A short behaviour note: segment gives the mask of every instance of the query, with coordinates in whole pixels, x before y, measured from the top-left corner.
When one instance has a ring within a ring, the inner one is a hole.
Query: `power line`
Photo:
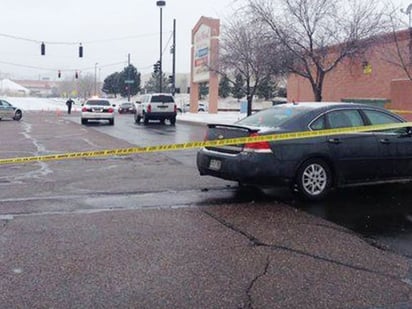
[[[76,42],[54,41],[47,41],[35,39],[32,39],[14,35],[2,33],[0,33],[0,36],[12,39],[25,41],[37,43],[42,43],[53,45],[77,45],[81,42]],[[125,40],[134,39],[145,37],[153,36],[157,36],[160,34],[156,33],[148,33],[144,34],[114,38],[105,39],[97,40],[83,41],[80,43],[86,44],[90,44],[104,42],[109,42]]]

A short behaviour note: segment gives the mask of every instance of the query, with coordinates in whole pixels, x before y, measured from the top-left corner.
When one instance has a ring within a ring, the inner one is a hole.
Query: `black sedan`
[[[10,103],[7,101],[3,99],[0,99],[0,120],[6,118],[12,119],[18,121],[22,118],[23,114],[21,109],[14,106]]]
[[[118,112],[121,114],[126,113],[134,114],[136,113],[136,109],[134,104],[132,103],[127,102],[125,103],[121,103],[118,108]]]
[[[324,198],[332,188],[353,185],[412,180],[412,128],[406,127],[378,131],[356,132],[280,141],[260,142],[227,146],[207,147],[200,150],[197,155],[197,166],[201,175],[209,175],[228,180],[237,181],[241,185],[267,185],[276,186],[285,185],[298,192],[306,199],[317,200]],[[349,103],[338,103],[310,102],[297,104],[293,103],[278,105],[251,115],[231,125],[221,124],[209,124],[206,139],[210,140],[282,133],[320,130],[406,122],[403,118],[385,109],[368,105]]]

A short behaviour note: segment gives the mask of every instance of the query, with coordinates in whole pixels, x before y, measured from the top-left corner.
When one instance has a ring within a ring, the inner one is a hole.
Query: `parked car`
[[[134,104],[130,102],[124,102],[126,103],[121,103],[118,108],[118,110],[119,114],[128,113],[134,114],[136,113],[136,109]]]
[[[173,97],[171,94],[163,93],[156,94],[149,94],[143,95],[142,100],[136,103],[136,107],[135,122],[139,124],[142,119],[145,125],[151,120],[160,120],[161,124],[165,122],[165,120],[169,120],[171,125],[175,125],[176,121],[177,108]]]
[[[81,114],[81,124],[87,124],[89,120],[108,120],[110,125],[114,125],[114,106],[116,105],[111,105],[109,101],[104,99],[94,98],[88,100],[82,105]]]
[[[198,102],[198,112],[203,112],[208,111],[208,107],[206,103],[200,102]],[[178,108],[178,112],[189,112],[190,110],[190,103],[186,103],[179,107]]]
[[[5,118],[12,119],[18,121],[22,118],[23,114],[21,109],[14,106],[10,103],[7,101],[3,99],[0,99],[0,120]]]
[[[332,188],[354,185],[412,180],[412,129],[406,126],[399,129],[390,129],[378,131],[344,133],[337,135],[321,136],[280,141],[258,142],[227,146],[205,147],[197,153],[197,166],[201,175],[209,175],[228,180],[236,181],[240,184],[267,185],[275,186],[286,185],[308,200],[318,200],[324,198]],[[403,118],[383,108],[353,103],[288,103],[271,107],[236,122],[232,125],[222,124],[208,124],[206,139],[211,140],[282,133],[318,130],[406,122]]]

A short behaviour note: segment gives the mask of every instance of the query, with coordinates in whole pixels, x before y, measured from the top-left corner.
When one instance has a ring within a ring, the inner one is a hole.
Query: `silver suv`
[[[145,125],[151,120],[160,120],[161,123],[164,123],[167,118],[171,125],[175,125],[176,121],[177,107],[174,100],[173,96],[171,94],[163,93],[158,93],[156,94],[149,94],[143,95],[141,101],[136,102],[136,113],[134,117],[136,123],[140,123],[142,119]]]

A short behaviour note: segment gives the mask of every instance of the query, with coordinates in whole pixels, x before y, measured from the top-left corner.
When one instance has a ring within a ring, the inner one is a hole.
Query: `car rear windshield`
[[[151,102],[158,103],[174,103],[174,100],[172,96],[158,95],[153,95],[151,99]]]
[[[122,103],[121,106],[124,107],[129,107],[134,106],[130,103]]]
[[[105,100],[90,100],[92,101],[88,101],[87,100],[86,105],[90,105],[105,106],[110,106],[110,102]]]
[[[311,110],[311,108],[306,108],[301,106],[297,107],[292,105],[287,106],[285,105],[273,107],[259,112],[238,121],[236,124],[257,127],[270,127],[274,128],[282,126],[285,122],[301,114]]]

